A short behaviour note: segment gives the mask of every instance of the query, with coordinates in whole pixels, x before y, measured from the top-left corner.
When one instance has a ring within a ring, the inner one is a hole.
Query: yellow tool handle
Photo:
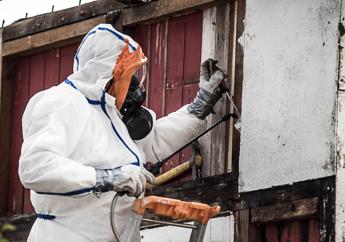
[[[173,168],[165,173],[156,177],[156,181],[157,181],[156,185],[162,185],[175,178],[189,170],[195,164],[196,167],[199,168],[202,166],[202,156],[198,154],[196,154],[194,158],[194,161],[187,161],[183,163],[178,166]],[[148,184],[147,183],[147,188],[148,190],[152,190],[153,186],[154,185]]]

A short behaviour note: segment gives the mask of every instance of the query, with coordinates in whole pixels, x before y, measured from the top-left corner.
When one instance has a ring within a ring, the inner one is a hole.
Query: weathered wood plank
[[[202,49],[201,61],[211,58],[218,60],[218,65],[227,71],[228,67],[229,45],[229,26],[230,4],[224,4],[216,7],[204,10],[203,15]],[[203,137],[200,141],[205,159],[204,158],[203,171],[203,176],[207,176],[219,174],[226,172],[227,162],[226,158],[227,148],[231,151],[231,147],[228,147],[227,142],[228,135],[226,131],[226,124],[221,124]],[[220,119],[226,113],[228,102],[225,96],[223,97],[214,108],[216,114],[207,116],[207,124],[210,125]]]
[[[319,226],[320,238],[320,242],[324,242],[333,241],[335,240],[335,222],[334,218],[335,210],[335,180],[333,180],[333,183],[329,184],[326,183],[322,184],[321,189],[320,187],[321,197],[319,209],[320,213],[319,218]]]
[[[56,85],[59,83],[59,77],[58,73],[60,73],[60,48],[54,48],[45,52],[45,62],[44,81],[44,88],[46,89]]]
[[[31,56],[30,69],[30,81],[29,94],[29,98],[30,98],[38,92],[44,89],[44,77],[45,61],[45,57],[44,53],[39,53]]]
[[[100,23],[104,23],[106,19],[105,15],[86,20],[82,22],[72,24],[62,27],[50,30],[40,33],[14,40],[3,43],[3,51],[2,55],[3,57],[31,50],[37,48],[42,47],[46,47],[53,44],[70,39],[76,38],[86,34],[89,30],[95,26]]]
[[[242,35],[244,31],[245,9],[246,8],[245,1],[235,1],[230,4],[230,22],[233,29],[229,32],[230,36],[230,42],[229,61],[229,69],[229,73],[233,73],[230,82],[232,86],[230,90],[234,98],[233,99],[236,106],[241,113],[242,99],[243,71],[243,48],[237,40]],[[232,149],[227,151],[232,153],[228,156],[231,162],[232,163],[228,162],[228,168],[229,170],[231,165],[231,171],[236,176],[238,176],[239,168],[240,139],[240,132],[233,127],[233,123],[231,121],[229,128],[233,131],[228,133],[231,140],[228,145],[231,145]]]
[[[235,210],[240,209],[250,208],[271,205],[277,203],[287,202],[301,199],[317,197],[323,197],[325,193],[324,190],[328,186],[330,190],[334,189],[335,177],[331,176],[326,178],[325,178],[306,181],[294,183],[290,185],[279,186],[277,187],[250,192],[244,193],[240,193],[240,202]],[[326,200],[331,204],[331,199]],[[320,206],[322,203],[320,201]]]
[[[2,66],[3,64],[2,57],[3,59],[2,54],[3,38],[3,28],[0,28],[0,113],[1,111],[1,88],[2,84],[1,86],[2,74]]]
[[[308,237],[308,242],[320,241],[319,225],[318,220],[319,219],[315,218],[309,220]]]
[[[236,229],[238,232],[237,236],[236,241],[247,242],[252,242],[249,240],[250,228],[250,211],[249,209],[246,209],[242,210],[238,210],[235,222],[236,220]]]
[[[216,6],[216,26],[215,37],[216,41],[215,46],[215,53],[214,58],[218,61],[218,65],[228,72],[229,43],[229,25],[230,7],[230,3]],[[228,133],[226,130],[226,123],[222,123],[213,130],[211,134],[211,153],[210,160],[212,164],[211,169],[211,175],[221,174],[226,172],[227,161],[226,156],[227,143],[227,139],[229,139]],[[215,113],[212,117],[212,123],[222,118],[227,111],[227,106],[229,102],[224,94],[222,99],[220,99],[214,108]]]
[[[155,187],[152,191],[148,191],[145,195],[153,195],[162,196],[184,200],[189,201],[196,201],[205,203],[210,204],[214,204],[216,203],[220,205],[223,211],[228,211],[230,206],[229,201],[235,201],[235,195],[233,187],[236,187],[236,182],[233,177],[229,174],[223,174],[216,176],[203,178],[192,181],[188,181],[184,182],[176,183]]]
[[[245,242],[261,242],[262,232],[258,226],[250,222],[250,209],[245,209],[243,210],[239,210],[235,212],[235,226],[234,241]]]
[[[278,242],[280,241],[278,228],[276,224],[269,224],[265,226],[265,238],[267,242]]]
[[[133,25],[137,23],[146,21],[161,17],[168,15],[175,14],[179,13],[183,11],[189,11],[193,9],[203,9],[208,7],[213,6],[227,2],[226,0],[161,0],[155,1],[149,4],[143,5],[136,7],[128,8],[124,10],[123,23],[124,26]]]
[[[295,222],[284,224],[283,223],[282,233],[280,241],[283,242],[300,242],[301,240],[301,225],[300,227],[301,222],[299,221],[295,221]]]
[[[203,12],[200,11],[187,15],[185,19],[186,23],[185,24],[185,43],[184,64],[184,84],[199,83],[200,69],[201,58],[202,46],[202,32]]]
[[[69,75],[73,73],[73,69],[74,57],[76,53],[78,48],[78,44],[74,44],[66,46],[65,46],[60,49],[60,64],[59,81],[60,83],[64,81]]]
[[[2,76],[0,80],[1,85],[0,100],[0,151],[0,210],[0,217],[6,215],[8,203],[9,175],[10,153],[11,132],[13,105],[13,89],[14,85],[13,76],[13,66],[12,61],[8,60],[4,60],[1,66],[2,68]]]
[[[127,6],[126,5],[117,1],[111,0],[100,0],[89,3],[84,4],[76,7],[70,8],[55,12],[40,15],[30,18],[18,21],[4,28],[3,38],[5,42],[6,41],[41,32],[49,30],[55,28],[70,24],[105,14],[111,11],[122,9]]]
[[[22,213],[23,206],[24,190],[22,185],[19,179],[18,170],[18,164],[20,155],[20,151],[23,140],[22,131],[22,116],[24,112],[29,96],[30,66],[30,57],[26,57],[21,59],[17,62],[16,68],[15,89],[15,94],[14,98],[12,122],[11,143],[11,154],[9,170],[10,171],[9,202],[9,214],[15,214]]]
[[[186,17],[184,16],[175,18],[169,19],[168,24],[168,28],[167,51],[167,89],[176,87],[182,85],[183,80],[184,68],[183,68],[185,53],[185,41],[186,43],[185,34],[185,25]],[[182,97],[181,100],[182,102]]]
[[[296,219],[300,219],[314,215],[318,213],[319,201],[319,197],[308,199],[303,199],[285,203],[280,203],[268,206],[253,208],[251,211],[251,223],[263,223],[280,221],[287,220]]]
[[[183,94],[183,89],[182,85],[183,79],[184,47],[185,37],[185,17],[181,15],[181,17],[169,19],[168,22],[167,44],[166,46],[167,50],[166,77],[166,87],[165,94],[166,92],[165,109],[165,115],[174,112],[180,108],[182,104]],[[180,156],[181,152],[167,162],[163,167],[163,172],[167,171],[179,165],[181,160]]]
[[[156,112],[157,118],[164,116],[165,99],[166,67],[166,26],[166,21],[162,21],[151,25],[150,48],[150,69],[149,94],[148,103],[150,108]]]
[[[211,8],[203,10],[203,20],[202,41],[201,62],[209,58],[213,58],[215,54],[215,33],[216,29],[214,23],[216,23],[216,8]],[[211,132],[209,132],[198,140],[201,146],[202,153],[204,160],[203,158],[202,176],[206,177],[207,176],[211,176],[211,168],[213,165],[211,159]],[[207,127],[211,126],[212,120],[211,115],[207,117]]]

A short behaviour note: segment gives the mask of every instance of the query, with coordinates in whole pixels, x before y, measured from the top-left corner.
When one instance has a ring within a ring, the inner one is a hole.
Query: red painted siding
[[[44,87],[45,89],[58,84],[59,82],[59,76],[60,75],[56,74],[60,72],[60,48],[56,48],[45,52],[45,66]]]
[[[30,62],[30,57],[25,57],[18,61],[16,65],[15,86],[14,106],[13,111],[12,135],[11,146],[10,171],[10,175],[9,182],[10,180],[9,195],[9,213],[11,214],[22,213],[23,203],[24,190],[20,182],[18,175],[18,162],[20,155],[20,149],[22,142],[22,137],[21,118],[27,102],[29,95]]]
[[[74,56],[77,50],[78,46],[78,45],[73,44],[75,45],[69,45],[61,48],[60,53],[60,70],[59,81],[62,82],[67,78],[67,76],[73,72],[73,62]]]
[[[202,27],[203,16],[201,12],[197,12],[186,17],[186,21],[185,52],[185,59],[184,63],[185,69],[184,67],[185,72],[184,77],[185,83],[193,83],[198,82],[199,78],[200,68],[201,57]]]
[[[157,23],[151,25],[150,59],[149,61],[150,67],[150,76],[148,92],[148,101],[149,107],[155,111],[158,118],[164,116],[164,105],[165,71],[165,37],[166,25],[164,21]]]
[[[311,218],[305,220],[297,221],[293,221],[284,223],[280,223],[268,224],[264,226],[265,232],[265,241],[270,242],[316,242],[320,241],[320,233],[318,223],[318,218]]]
[[[194,98],[198,89],[199,73],[201,58],[202,24],[202,12],[197,12],[184,16],[180,16],[149,25],[136,27],[135,33],[136,39],[143,49],[149,48],[148,52],[143,51],[149,58],[150,69],[148,81],[148,107],[156,111],[157,117],[161,117],[177,110],[183,105],[191,102]],[[191,154],[191,150],[187,149],[167,162],[162,169],[162,173],[180,164],[188,159]],[[183,176],[178,180],[191,179],[191,172]]]
[[[184,55],[185,29],[185,16],[183,16],[178,18],[174,18],[168,21],[167,49],[167,82],[166,89],[165,114],[168,114],[177,110],[182,106],[183,92],[183,85],[184,63]],[[168,161],[163,167],[162,172],[166,172],[172,168],[178,166],[180,163],[180,153]]]

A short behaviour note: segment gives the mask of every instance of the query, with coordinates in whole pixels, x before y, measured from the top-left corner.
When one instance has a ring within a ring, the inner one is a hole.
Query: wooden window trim
[[[229,0],[158,0],[160,1],[155,1],[148,4],[130,8],[124,9],[124,14],[123,25],[128,26],[137,24],[149,21],[154,19],[155,21],[160,18],[168,15],[179,14],[185,12],[196,10],[200,10],[229,2]]]

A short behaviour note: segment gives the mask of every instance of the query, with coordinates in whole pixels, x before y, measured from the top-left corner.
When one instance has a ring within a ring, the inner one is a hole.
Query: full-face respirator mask
[[[130,137],[134,140],[138,140],[142,139],[148,135],[152,129],[153,124],[153,120],[151,114],[147,109],[142,107],[142,105],[146,98],[146,93],[144,88],[142,84],[138,81],[137,77],[133,75],[131,81],[126,98],[119,112],[123,115],[122,120],[125,124],[129,133]]]

